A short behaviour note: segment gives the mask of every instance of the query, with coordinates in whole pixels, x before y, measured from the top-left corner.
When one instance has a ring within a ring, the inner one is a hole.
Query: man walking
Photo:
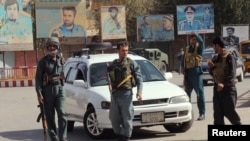
[[[59,41],[57,37],[50,37],[46,43],[47,55],[40,59],[37,66],[36,75],[35,80],[36,84],[35,86],[38,98],[38,102],[44,104],[45,114],[47,122],[48,130],[49,135],[52,141],[67,141],[67,121],[64,109],[65,101],[65,94],[63,88],[64,79],[63,68],[63,62],[62,58],[58,54],[60,49],[60,45]],[[58,117],[59,134],[57,134],[57,130],[55,120],[55,110],[56,110]]]
[[[214,84],[213,94],[214,92],[213,98],[214,120],[214,124],[217,125],[223,125],[225,124],[224,120],[224,116],[234,125],[241,125],[241,121],[239,116],[235,109],[236,108],[237,96],[237,91],[235,83],[236,63],[234,56],[230,54],[230,52],[226,50],[223,42],[220,37],[216,37],[213,41],[213,45],[215,52],[219,55],[215,55],[212,60],[212,61],[207,62],[210,68],[210,73],[214,79],[215,83]]]
[[[108,67],[108,71],[110,76],[112,91],[111,99],[110,118],[113,129],[113,131],[119,136],[118,141],[128,141],[132,134],[133,125],[132,124],[134,115],[133,100],[133,95],[132,88],[136,86],[137,84],[137,91],[136,96],[138,101],[142,100],[142,87],[143,82],[141,72],[139,67],[137,63],[129,58],[127,56],[129,48],[128,44],[129,43],[125,41],[117,43],[117,46],[119,58],[114,60],[112,64]]]

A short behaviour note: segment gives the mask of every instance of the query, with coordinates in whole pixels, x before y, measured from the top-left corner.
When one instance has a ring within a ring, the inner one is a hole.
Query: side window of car
[[[76,80],[84,80],[85,82],[83,75],[83,74],[80,69],[78,69],[76,77]]]
[[[74,84],[73,83],[73,82],[76,78],[77,72],[78,70],[72,67],[70,67],[69,70],[69,72],[66,78],[66,83]]]

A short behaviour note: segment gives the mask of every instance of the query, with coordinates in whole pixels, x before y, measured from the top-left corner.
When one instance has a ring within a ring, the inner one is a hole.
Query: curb
[[[35,80],[13,80],[1,81],[0,79],[0,87],[22,87],[35,86]]]

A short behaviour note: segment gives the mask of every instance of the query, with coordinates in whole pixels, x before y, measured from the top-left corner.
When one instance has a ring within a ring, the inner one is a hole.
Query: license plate
[[[160,122],[164,122],[165,120],[164,116],[164,112],[150,112],[148,113],[142,113],[141,116],[141,120],[142,118],[141,122],[144,123],[151,123]]]

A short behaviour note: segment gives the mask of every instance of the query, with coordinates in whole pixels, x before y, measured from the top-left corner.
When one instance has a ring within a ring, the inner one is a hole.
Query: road
[[[36,122],[37,117],[40,111],[37,105],[36,95],[34,87],[15,87],[11,88],[0,88],[0,141],[43,141],[43,132],[41,123]],[[170,133],[161,126],[159,126],[144,128],[134,130],[132,140],[137,141],[181,141],[189,141],[193,140],[200,141],[207,140],[207,129],[209,124],[213,124],[212,96],[212,84],[204,87],[205,91],[206,99],[206,119],[203,121],[194,121],[193,126],[187,132],[183,133],[174,134]],[[249,85],[250,81],[250,75],[247,75],[243,82],[237,82],[238,97],[237,110],[242,119],[242,124],[250,124],[250,89]],[[76,123],[76,126],[73,132],[68,133],[68,141],[98,141],[89,138],[83,128],[81,123]],[[178,75],[177,73],[173,73],[173,78],[169,81],[180,86],[182,83],[182,75]],[[194,110],[195,119],[198,117],[198,110],[196,102],[196,97],[193,91],[192,98],[192,102]],[[112,134],[107,138],[102,141],[114,141],[116,140]],[[227,124],[230,123],[226,120]]]

